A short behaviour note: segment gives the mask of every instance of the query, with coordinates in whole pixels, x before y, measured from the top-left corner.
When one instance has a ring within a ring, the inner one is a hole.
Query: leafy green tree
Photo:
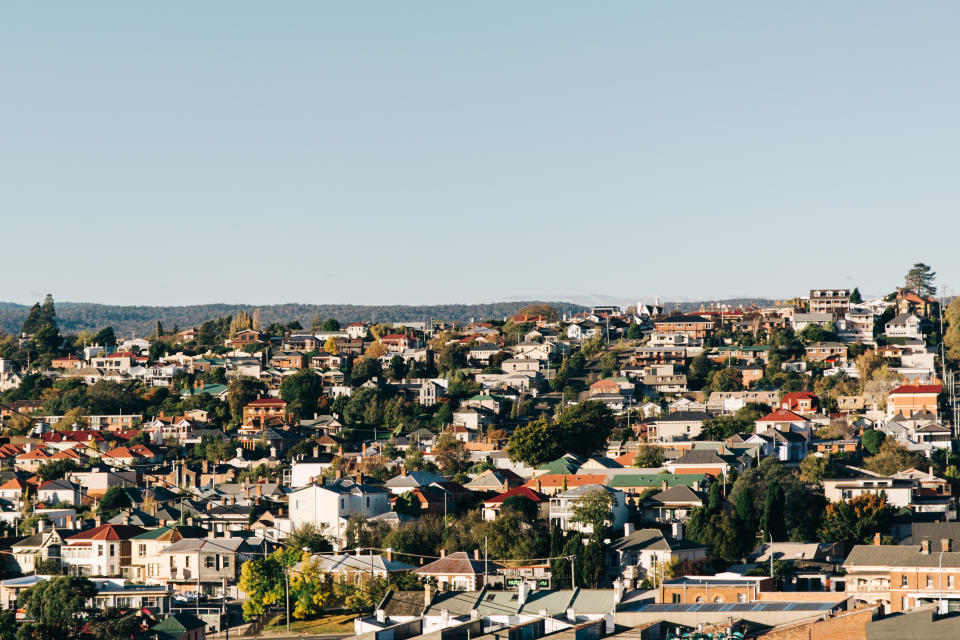
[[[710,387],[711,391],[719,392],[736,391],[742,390],[742,378],[740,373],[737,369],[730,367],[726,367],[716,372],[715,372],[712,378]]]
[[[884,440],[877,453],[864,459],[863,466],[870,471],[881,475],[888,476],[912,468],[922,468],[926,463],[925,458],[917,452],[910,451],[893,441]]]
[[[312,368],[305,368],[292,375],[285,378],[281,384],[280,391],[281,398],[288,403],[288,408],[299,418],[313,416],[318,410],[319,400],[323,393],[323,380]]]
[[[241,423],[243,415],[243,407],[259,397],[265,395],[267,391],[266,386],[262,381],[251,378],[236,378],[228,384],[227,400],[234,423],[237,424]]]
[[[687,378],[691,388],[695,390],[699,390],[706,384],[707,378],[713,367],[713,363],[705,353],[701,352],[692,359],[688,368]]]
[[[810,484],[818,485],[826,478],[833,478],[844,477],[847,475],[843,465],[835,456],[828,455],[818,456],[808,455],[801,463],[799,469],[801,479]]]
[[[848,502],[842,501],[830,504],[825,508],[822,524],[818,532],[821,540],[825,542],[844,542],[848,548],[854,544],[869,544],[877,532],[882,534],[889,528],[894,516],[894,510],[887,502],[885,492],[878,494],[862,494]]]
[[[615,424],[612,413],[604,404],[597,401],[584,401],[565,410],[557,421],[551,424],[544,417],[517,427],[508,442],[507,451],[511,459],[536,466],[557,458],[567,453],[583,456],[589,456],[604,445]]]
[[[521,515],[524,521],[528,523],[532,523],[537,519],[539,510],[537,503],[522,495],[514,495],[504,500],[502,504],[502,510],[513,511]]]
[[[440,436],[433,450],[437,464],[442,472],[446,474],[453,475],[465,472],[471,465],[470,453],[465,447],[464,443],[449,433],[445,433]]]
[[[309,549],[310,552],[317,553],[332,551],[333,547],[325,529],[310,522],[306,522],[293,529],[290,533],[287,541],[289,545],[296,549]]]
[[[340,324],[335,318],[329,318],[324,320],[320,328],[324,332],[332,332],[340,330]]]
[[[601,374],[604,378],[612,376],[617,371],[618,365],[618,361],[616,355],[611,352],[607,352],[601,360]]]
[[[639,339],[643,337],[643,331],[639,324],[631,323],[627,331],[626,337],[629,339]]]
[[[123,640],[136,638],[140,631],[141,618],[135,614],[122,615],[119,611],[114,610],[90,622],[89,627],[91,633],[96,640]]]
[[[395,355],[390,359],[389,372],[390,378],[394,380],[402,380],[406,374],[407,370],[406,362],[403,357],[399,355]]]
[[[12,610],[0,611],[0,640],[15,640],[18,626],[16,620],[16,613]]]
[[[117,341],[114,330],[111,326],[107,326],[97,332],[92,339],[93,344],[97,344],[106,347],[112,347],[116,345]]]
[[[613,515],[613,498],[607,490],[598,488],[585,494],[572,508],[572,514],[571,521],[589,528],[594,537],[602,537],[612,523]]]
[[[457,343],[444,345],[437,357],[437,366],[444,371],[450,371],[466,367],[468,363],[467,360],[467,348]]]
[[[107,520],[118,514],[121,510],[131,508],[133,504],[128,494],[121,486],[117,485],[106,490],[97,507],[97,512],[102,520]]]
[[[66,474],[80,469],[80,467],[74,460],[66,459],[62,459],[44,463],[37,469],[37,474],[42,480],[47,481],[64,478]]]
[[[380,361],[377,358],[363,357],[357,360],[353,365],[351,372],[351,380],[354,385],[358,386],[373,378],[382,376],[382,369]]]
[[[665,457],[663,448],[655,445],[641,444],[638,448],[633,464],[634,467],[645,468],[658,468],[664,465]]]
[[[60,576],[39,583],[21,592],[18,598],[18,605],[25,610],[26,618],[30,621],[23,624],[17,635],[21,639],[50,640],[60,640],[78,633],[82,620],[80,614],[86,609],[86,602],[96,596],[96,586],[85,577],[69,576]]]
[[[867,429],[861,437],[861,443],[865,451],[873,455],[877,454],[880,450],[880,448],[886,437],[884,432],[874,429]]]
[[[935,295],[937,290],[933,283],[936,277],[936,274],[931,267],[923,263],[915,263],[905,276],[905,282],[906,288],[915,291],[918,295],[930,297]]]

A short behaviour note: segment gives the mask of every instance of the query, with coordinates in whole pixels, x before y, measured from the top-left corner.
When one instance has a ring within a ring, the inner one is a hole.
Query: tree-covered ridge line
[[[302,304],[294,303],[269,305],[229,304],[223,303],[181,306],[137,306],[66,302],[57,301],[57,318],[61,333],[65,334],[96,330],[111,325],[119,336],[126,336],[133,332],[139,335],[147,335],[154,331],[158,319],[166,327],[194,328],[208,320],[244,311],[250,314],[259,309],[263,324],[300,322],[302,326],[308,327],[313,317],[335,318],[342,324],[358,321],[383,322],[445,321],[461,324],[472,320],[495,319],[511,316],[525,306],[545,303],[541,301],[430,305],[361,305],[339,304]],[[0,301],[0,331],[14,334],[20,330],[30,311],[30,306]],[[559,312],[570,314],[583,311],[586,307],[568,302],[547,302]]]

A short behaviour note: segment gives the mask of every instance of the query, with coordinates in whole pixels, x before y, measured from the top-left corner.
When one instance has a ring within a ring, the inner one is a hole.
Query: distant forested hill
[[[500,319],[512,315],[521,308],[540,301],[479,304],[455,304],[424,306],[377,306],[285,304],[265,306],[220,304],[185,306],[121,306],[86,303],[56,302],[56,310],[61,333],[74,334],[84,330],[96,330],[111,325],[119,337],[127,337],[133,332],[141,336],[153,333],[157,319],[161,321],[167,332],[178,326],[182,329],[197,326],[207,320],[235,314],[241,309],[251,314],[256,309],[260,310],[262,324],[266,326],[274,322],[288,323],[297,320],[306,328],[317,314],[322,318],[335,318],[343,324],[356,321],[386,322],[439,320],[460,323],[483,319]],[[10,333],[18,332],[29,310],[28,306],[0,301],[0,330]],[[565,302],[547,302],[561,314],[583,311],[583,306]]]

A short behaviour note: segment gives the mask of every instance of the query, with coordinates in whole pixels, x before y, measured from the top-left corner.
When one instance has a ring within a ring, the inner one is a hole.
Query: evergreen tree
[[[785,496],[782,488],[776,484],[772,484],[767,487],[765,496],[764,509],[763,515],[761,521],[761,527],[766,534],[772,535],[774,541],[785,541],[787,537],[786,527],[784,519],[784,513],[783,509]]]
[[[850,304],[858,304],[862,303],[862,296],[858,288],[855,288],[851,294],[849,300]]]
[[[936,274],[931,267],[923,263],[915,263],[905,276],[905,284],[907,288],[917,292],[917,294],[923,296],[932,296],[936,294],[936,288],[933,284]]]
[[[33,334],[41,325],[41,307],[39,303],[35,303],[31,308],[21,328],[21,332],[25,334]]]

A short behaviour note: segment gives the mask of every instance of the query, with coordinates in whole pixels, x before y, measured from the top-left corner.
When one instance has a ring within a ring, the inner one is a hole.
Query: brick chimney
[[[384,550],[387,562],[392,562],[393,560],[393,550],[390,546]]]
[[[943,538],[940,540],[941,552],[952,552],[952,540],[949,538]]]
[[[440,553],[440,557],[443,558],[444,558],[446,554],[446,550],[442,548],[441,547]]]
[[[922,540],[921,543],[921,554],[926,555],[930,554],[930,541],[928,540]]]
[[[874,536],[873,543],[874,545],[879,546],[882,544],[882,537],[880,532],[876,532]]]

